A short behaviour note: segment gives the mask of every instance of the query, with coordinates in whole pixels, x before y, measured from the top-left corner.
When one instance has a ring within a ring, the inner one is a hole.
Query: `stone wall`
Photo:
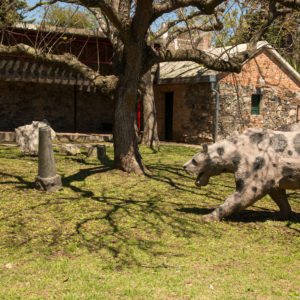
[[[300,84],[268,53],[263,51],[245,64],[240,74],[220,74],[218,80],[220,95],[220,106],[219,139],[235,131],[242,131],[248,127],[258,127],[275,128],[285,124],[297,122],[300,103]],[[97,94],[75,90],[73,86],[52,85],[15,82],[6,82],[0,81],[0,131],[13,131],[16,127],[30,123],[34,120],[40,120],[47,119],[56,132],[85,132],[94,133],[111,132],[114,115],[114,101]],[[186,84],[164,84],[155,86],[155,99],[157,110],[159,139],[165,140],[165,94],[173,91],[173,141],[180,142],[194,143],[211,142],[213,138],[213,131],[215,111],[215,100],[212,95],[210,83],[204,83]],[[259,115],[251,115],[251,95],[255,93],[258,87],[262,92],[262,98]],[[77,106],[76,131],[75,128],[75,111],[74,107],[75,99],[77,99]]]
[[[213,120],[215,112],[215,105],[210,90],[210,83],[202,83],[200,84],[192,84],[160,85],[155,87],[155,99],[157,111],[158,127],[158,132],[160,140],[165,140],[165,94],[169,92],[174,92],[173,105],[173,141],[179,142],[192,143],[210,142],[213,138]]]
[[[239,74],[233,73],[224,73],[220,76],[219,80],[222,82],[230,83],[234,85],[238,84],[240,86],[248,87],[254,89],[258,86],[263,87],[271,87],[290,90],[299,91],[300,89],[299,83],[283,65],[279,63],[277,59],[273,57],[270,53],[265,50],[261,50],[257,55],[246,63],[244,65],[240,73]]]
[[[114,119],[114,110],[115,104],[114,99],[106,98],[102,95],[97,94],[93,93],[82,92],[78,91],[77,98],[77,116],[78,114],[77,122],[78,132],[103,133],[111,133],[113,125]]]
[[[76,91],[76,97],[74,86],[53,85],[15,82],[6,82],[0,81],[0,131],[12,131],[19,126],[30,123],[34,120],[40,120],[47,119],[55,131],[62,132],[75,132],[74,102],[75,96],[77,100],[77,117],[76,119],[78,132],[91,132],[96,133],[103,132],[103,123],[107,129],[107,123],[112,124],[114,107],[113,101],[95,93]]]
[[[221,93],[220,102],[220,113],[219,134],[219,138],[223,138],[234,131],[241,132],[247,128],[252,127],[262,127],[271,129],[275,129],[285,124],[289,124],[297,122],[297,105],[300,105],[300,93],[294,92],[287,90],[276,89],[269,87],[264,88],[262,93],[260,107],[260,115],[251,115],[251,96],[254,92],[251,88],[239,86],[237,92],[237,87],[230,84],[220,83],[219,85],[219,89]]]
[[[289,72],[274,59],[269,53],[263,51],[255,57],[245,64],[240,74],[224,74],[219,77],[220,105],[219,139],[223,138],[234,131],[241,132],[249,127],[261,127],[274,129],[283,125],[293,123],[298,121],[298,107],[300,104],[300,87],[299,82],[292,77]],[[257,89],[261,91],[260,114],[256,115],[251,114],[251,96],[257,93]]]
[[[220,115],[219,122],[218,139],[224,138],[235,131],[241,132],[249,127],[261,127],[274,129],[283,125],[297,122],[300,116],[298,106],[300,107],[300,84],[284,66],[267,51],[263,50],[243,66],[241,73],[237,74],[231,73],[218,74],[218,88],[220,92]],[[198,83],[196,84],[164,84],[155,87],[155,97],[157,109],[159,139],[165,140],[165,93],[170,92],[174,92],[173,125],[173,140],[177,142],[197,143],[210,142],[213,140],[213,128],[215,121],[215,97],[212,96],[210,83]],[[251,96],[259,91],[261,92],[260,115],[255,115],[251,114]]]

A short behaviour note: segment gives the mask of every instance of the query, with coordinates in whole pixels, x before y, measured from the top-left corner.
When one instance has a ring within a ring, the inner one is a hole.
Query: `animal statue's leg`
[[[227,198],[223,204],[218,207],[211,213],[204,216],[203,215],[203,220],[206,221],[216,221],[220,220],[225,217],[238,212],[254,203],[265,195],[266,194],[261,191],[259,192],[255,191],[255,193],[252,191],[245,190],[241,192],[236,192],[231,195]]]
[[[284,189],[273,189],[268,193],[274,202],[278,205],[282,219],[288,219],[291,215],[292,211],[286,194],[286,190]]]

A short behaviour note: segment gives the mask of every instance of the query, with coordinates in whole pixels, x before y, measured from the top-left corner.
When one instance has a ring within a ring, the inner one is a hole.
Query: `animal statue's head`
[[[235,162],[240,157],[234,157],[233,155],[235,151],[232,143],[227,140],[223,140],[208,147],[205,143],[203,146],[203,151],[198,153],[194,155],[192,159],[185,163],[183,167],[188,174],[197,176],[195,183],[199,187],[207,185],[211,176],[215,176],[220,174],[223,172],[228,172],[233,171]]]

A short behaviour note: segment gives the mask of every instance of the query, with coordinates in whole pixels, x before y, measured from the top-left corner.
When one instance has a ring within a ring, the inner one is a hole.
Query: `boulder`
[[[61,146],[61,150],[67,155],[74,156],[80,154],[81,152],[80,146],[76,144],[62,144]]]
[[[38,155],[38,146],[39,128],[42,127],[49,126],[51,131],[51,139],[54,140],[56,136],[55,132],[54,131],[50,126],[50,125],[47,120],[42,120],[44,121],[34,121],[30,124],[25,125],[19,127],[15,129],[16,135],[16,142],[20,147],[21,153],[25,155]]]

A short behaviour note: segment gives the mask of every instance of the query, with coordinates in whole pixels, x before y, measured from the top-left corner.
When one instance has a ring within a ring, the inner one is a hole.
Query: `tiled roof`
[[[160,77],[163,78],[167,78],[186,77],[193,77],[201,75],[205,72],[205,68],[203,66],[191,61],[180,61],[178,62],[164,62],[160,64]]]
[[[208,76],[216,76],[217,72],[203,67],[203,66],[191,61],[181,61],[177,62],[165,62],[160,64],[159,69],[159,77],[158,84],[168,83],[171,79],[173,83],[179,83],[201,81],[206,78],[209,79]]]
[[[164,83],[195,82],[200,82],[205,77],[217,75],[219,72],[209,70],[201,65],[197,63],[189,61],[181,61],[179,62],[164,62],[160,64],[159,82],[160,84]],[[300,82],[300,74],[266,41],[261,41],[257,43],[256,54],[262,49],[266,49],[270,54],[274,56],[277,60],[294,78]],[[248,46],[247,44],[240,44],[236,46],[221,47],[217,48],[211,48],[205,51],[213,57],[217,58],[221,58],[227,60],[231,57],[239,53],[246,51]]]
[[[45,63],[38,61],[34,61],[29,58],[20,58],[5,56],[7,57],[1,57],[0,62],[0,80],[7,81],[12,81],[31,82],[52,84],[73,85],[77,85],[80,89],[85,88],[89,90],[92,88],[94,91],[94,86],[92,82],[79,73],[75,73],[67,68],[66,67],[62,67],[56,64]]]
[[[49,32],[64,33],[74,35],[88,36],[92,36],[105,37],[101,31],[95,29],[95,30],[76,28],[62,27],[58,26],[48,25],[44,25],[28,23],[16,23],[13,28],[18,29],[27,30],[40,31],[45,32]]]

